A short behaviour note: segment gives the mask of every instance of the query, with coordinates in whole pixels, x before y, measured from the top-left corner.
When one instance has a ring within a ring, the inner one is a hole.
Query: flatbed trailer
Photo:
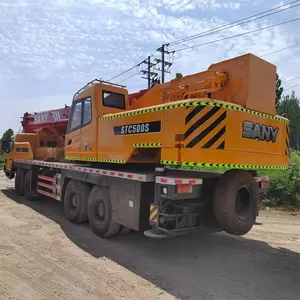
[[[173,236],[204,228],[216,231],[223,231],[216,218],[214,204],[216,197],[220,197],[220,187],[224,189],[224,177],[222,173],[214,172],[176,170],[162,167],[148,168],[143,171],[128,167],[123,167],[111,165],[97,167],[93,164],[82,164],[17,159],[12,162],[11,178],[15,175],[15,190],[18,195],[25,195],[27,200],[37,200],[44,196],[63,202],[65,214],[68,220],[76,224],[83,223],[88,221],[93,232],[102,237],[107,237],[127,233],[131,231],[144,231],[146,235],[153,237]],[[268,176],[259,177],[253,171],[234,170],[226,172],[228,178],[235,178],[226,188],[229,192],[242,193],[241,202],[236,200],[237,205],[228,207],[228,213],[236,214],[233,223],[228,225],[227,232],[234,234],[245,234],[252,226],[253,220],[256,216],[251,215],[251,211],[256,212],[255,208],[251,208],[252,203],[259,203],[261,194],[267,191],[269,184]],[[239,182],[238,187],[234,182],[241,181],[249,182],[243,186]],[[226,193],[221,196],[226,204]],[[250,198],[248,203],[246,192]],[[234,191],[236,185],[239,191]],[[246,223],[243,227],[240,222]]]

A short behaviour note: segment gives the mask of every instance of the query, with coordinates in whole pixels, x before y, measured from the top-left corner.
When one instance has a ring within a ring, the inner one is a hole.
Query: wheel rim
[[[102,200],[101,198],[96,198],[93,205],[93,210],[94,220],[97,225],[100,226],[105,222],[106,217],[107,213],[106,212],[106,208],[105,204]]]
[[[77,206],[77,195],[74,193],[72,196],[70,203],[70,206],[72,210],[75,210]]]
[[[245,186],[240,187],[240,188],[237,193],[236,200],[236,213],[239,219],[243,221],[244,221],[248,218],[250,210],[251,202],[251,195],[250,190]]]

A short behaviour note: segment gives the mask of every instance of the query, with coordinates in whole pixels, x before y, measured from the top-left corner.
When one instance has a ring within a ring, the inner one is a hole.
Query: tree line
[[[296,95],[294,90],[289,94],[284,94],[284,90],[281,85],[282,83],[280,78],[277,74],[276,83],[276,100],[275,100],[277,112],[278,115],[285,115],[290,121],[290,148],[300,151],[300,99]]]

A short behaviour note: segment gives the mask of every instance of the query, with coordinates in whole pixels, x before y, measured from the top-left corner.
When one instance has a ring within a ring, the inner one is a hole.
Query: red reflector
[[[261,184],[261,188],[269,188],[269,181],[262,181]]]
[[[184,184],[180,185],[178,185],[177,188],[177,193],[192,193],[192,185]]]

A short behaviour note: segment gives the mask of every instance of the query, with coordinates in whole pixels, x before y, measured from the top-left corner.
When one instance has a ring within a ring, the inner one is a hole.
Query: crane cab
[[[76,160],[97,161],[97,147],[99,139],[104,138],[99,136],[98,121],[103,115],[127,111],[129,105],[128,100],[128,91],[122,86],[102,81],[95,80],[87,85],[77,92],[74,96],[65,139],[65,157],[69,160]]]

